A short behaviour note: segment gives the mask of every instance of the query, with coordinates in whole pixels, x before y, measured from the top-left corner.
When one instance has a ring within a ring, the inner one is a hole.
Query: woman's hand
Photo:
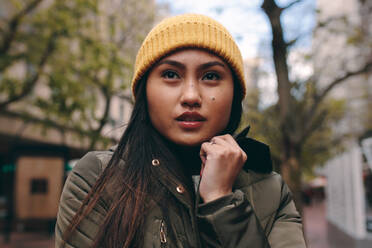
[[[224,135],[222,136],[217,136],[212,138],[210,142],[204,142],[201,147],[200,156],[202,161],[201,178],[199,189],[200,195],[205,202],[209,202],[226,195],[232,192],[232,187],[236,178],[243,166],[247,158],[247,156],[231,135]]]

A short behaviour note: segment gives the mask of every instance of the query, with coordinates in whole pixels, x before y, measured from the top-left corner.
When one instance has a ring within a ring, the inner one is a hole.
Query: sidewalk
[[[354,238],[350,236],[331,223],[327,222],[326,217],[326,206],[323,200],[323,202],[314,203],[310,206],[304,208],[304,213],[303,218],[306,237],[308,248],[368,248],[372,247],[372,234],[368,234],[364,239],[360,240]]]
[[[11,236],[11,242],[8,244],[4,244],[4,238],[5,237],[1,236],[0,241],[0,247],[3,248],[54,248],[54,238],[45,233],[12,233]]]
[[[304,207],[304,212],[303,217],[305,233],[308,248],[330,248],[332,247],[329,242],[328,237],[328,230],[326,218],[326,207],[324,201],[322,202],[314,203],[310,206]],[[338,247],[341,248],[350,248],[346,246],[344,247]]]

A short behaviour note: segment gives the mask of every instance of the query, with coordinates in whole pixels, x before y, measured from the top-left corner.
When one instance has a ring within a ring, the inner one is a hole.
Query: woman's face
[[[166,56],[155,65],[150,72],[148,78],[146,88],[149,115],[153,126],[166,138],[172,142],[180,145],[191,146],[195,146],[199,145],[203,142],[209,140],[224,130],[229,122],[234,90],[233,78],[232,73],[228,65],[220,58],[206,51],[198,49],[185,49]]]

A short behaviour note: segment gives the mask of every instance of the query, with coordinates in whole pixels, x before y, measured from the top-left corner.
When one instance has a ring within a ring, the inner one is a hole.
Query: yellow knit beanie
[[[241,86],[242,100],[246,93],[246,88],[244,79],[243,62],[239,48],[225,27],[218,22],[211,18],[200,14],[184,14],[165,19],[153,28],[147,36],[141,46],[137,54],[132,83],[132,91],[134,98],[136,95],[137,85],[142,76],[158,61],[163,57],[176,50],[183,48],[200,48],[208,50],[220,57],[230,66]]]

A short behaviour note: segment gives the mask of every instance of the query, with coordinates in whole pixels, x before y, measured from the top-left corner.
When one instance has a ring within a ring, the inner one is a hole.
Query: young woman
[[[241,102],[245,95],[242,57],[236,44],[226,29],[213,19],[201,15],[187,14],[165,19],[148,34],[137,55],[132,87],[135,102],[131,119],[118,145],[108,151],[89,153],[80,160],[67,179],[61,198],[56,228],[56,247],[176,247],[180,248],[199,247],[248,247],[252,248],[275,247],[305,247],[300,216],[296,210],[289,191],[279,175],[271,171],[271,165],[267,165],[265,156],[254,163],[247,163],[247,154],[259,154],[243,135],[238,138],[232,136],[240,121],[242,110]]]

